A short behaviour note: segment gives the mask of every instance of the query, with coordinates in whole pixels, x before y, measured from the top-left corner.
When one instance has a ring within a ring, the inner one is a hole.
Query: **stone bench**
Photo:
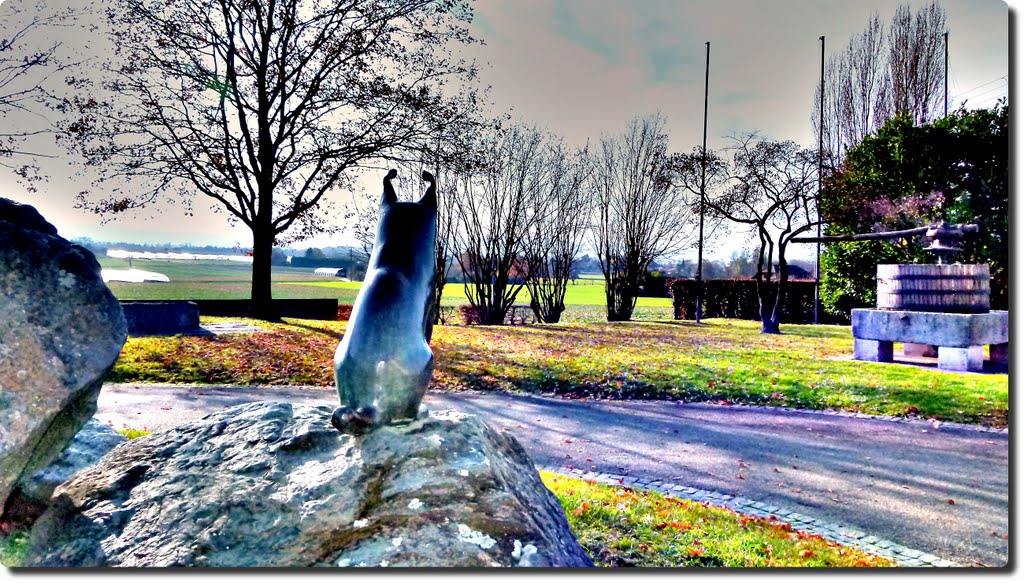
[[[1009,323],[1008,312],[1000,311],[972,314],[862,309],[853,309],[852,314],[852,327],[854,339],[854,358],[858,360],[880,362],[893,362],[893,342],[904,342],[906,355],[931,356],[931,347],[937,347],[938,369],[955,371],[981,371],[984,365],[984,345],[990,345],[990,359],[1000,364],[1008,364]]]

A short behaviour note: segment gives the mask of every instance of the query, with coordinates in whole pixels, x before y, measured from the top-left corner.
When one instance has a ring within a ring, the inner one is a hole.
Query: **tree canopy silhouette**
[[[274,319],[271,303],[271,259],[273,245],[327,231],[327,192],[352,185],[352,169],[410,155],[440,131],[472,120],[478,98],[471,84],[448,85],[453,81],[472,81],[476,67],[452,54],[455,47],[475,42],[465,26],[472,14],[463,0],[182,0],[174,2],[119,0],[107,12],[117,50],[90,94],[68,99],[62,106],[70,114],[64,128],[70,148],[83,154],[87,166],[98,169],[96,183],[79,196],[78,205],[103,214],[119,214],[170,197],[189,206],[197,193],[251,230],[253,239],[252,317]]]

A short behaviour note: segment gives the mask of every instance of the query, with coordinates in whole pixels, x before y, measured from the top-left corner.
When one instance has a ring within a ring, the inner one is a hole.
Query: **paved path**
[[[457,409],[481,415],[496,429],[508,431],[518,438],[538,466],[571,466],[582,470],[659,480],[751,499],[842,525],[964,565],[1004,566],[1008,556],[1008,434],[925,423],[859,418],[766,408],[641,401],[574,401],[499,393],[430,393],[424,401],[432,409]],[[336,404],[335,391],[321,388],[257,388],[107,385],[100,394],[98,417],[115,425],[158,430],[237,404],[254,400],[283,400],[314,404]]]

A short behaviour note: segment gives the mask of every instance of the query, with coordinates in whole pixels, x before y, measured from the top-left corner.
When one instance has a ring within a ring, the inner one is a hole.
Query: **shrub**
[[[671,280],[660,272],[659,271],[649,272],[645,275],[643,284],[639,294],[640,297],[670,297],[667,283]]]
[[[756,281],[752,279],[707,279],[703,281],[702,304],[702,316],[706,318],[732,318],[748,320],[760,320],[760,313]],[[783,320],[787,323],[807,323],[814,321],[814,280],[788,280],[786,288]],[[693,279],[670,279],[668,283],[669,293],[673,299],[673,319],[695,319],[696,311],[697,281]],[[819,309],[819,323],[849,323],[842,316],[829,314]],[[776,286],[778,282],[773,282],[768,285]]]
[[[533,324],[537,322],[537,318],[530,307],[517,305],[509,308],[501,325],[507,325],[511,326]],[[464,325],[479,325],[482,321],[479,310],[470,305],[463,305],[459,307],[460,314]]]
[[[463,305],[459,307],[460,314],[464,325],[474,325],[479,324],[481,320],[480,317],[479,310],[475,307],[471,305]]]

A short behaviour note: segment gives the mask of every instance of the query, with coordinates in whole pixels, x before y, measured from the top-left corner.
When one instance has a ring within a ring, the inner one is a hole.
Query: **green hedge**
[[[750,320],[760,320],[760,312],[756,283],[754,279],[705,279],[703,283],[702,304],[702,318],[730,318]],[[783,323],[810,323],[814,321],[815,280],[787,280],[784,302]],[[693,279],[670,279],[668,283],[669,293],[673,300],[673,318],[683,320],[694,320],[696,312],[697,280]],[[823,309],[819,309],[819,323],[849,323],[843,317],[828,313]],[[771,287],[778,286],[777,282],[770,282]]]

